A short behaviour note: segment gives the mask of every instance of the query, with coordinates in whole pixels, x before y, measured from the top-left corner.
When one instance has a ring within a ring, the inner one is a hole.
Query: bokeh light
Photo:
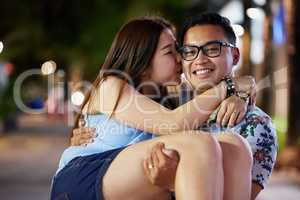
[[[263,20],[265,18],[265,14],[263,10],[260,8],[248,8],[246,12],[248,17],[252,19],[259,20]]]
[[[2,41],[0,41],[0,53],[3,51],[4,45]]]
[[[243,27],[244,26],[242,26],[238,24],[233,24],[232,27],[234,31],[234,33],[235,33],[237,37],[239,37],[243,36],[243,35],[245,31]]]
[[[53,61],[51,60],[46,62],[42,65],[41,70],[43,75],[49,75],[55,72],[56,68],[56,63]]]
[[[77,105],[75,106],[79,106],[83,103],[84,99],[84,95],[81,91],[78,91],[74,92],[71,96],[71,100],[72,104]]]

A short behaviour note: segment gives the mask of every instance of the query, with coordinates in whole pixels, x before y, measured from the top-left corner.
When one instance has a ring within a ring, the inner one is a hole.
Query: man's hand
[[[144,172],[146,176],[152,184],[167,189],[171,191],[174,191],[174,186],[177,167],[179,160],[179,155],[176,150],[166,149],[163,143],[157,143],[151,150],[147,158],[144,160],[143,165]]]
[[[95,130],[95,128],[83,127],[81,128],[79,128],[73,129],[73,136],[71,138],[71,146],[76,146],[87,145],[88,143],[92,143],[94,138],[96,137]]]
[[[233,126],[241,121],[245,115],[247,110],[248,103],[243,100],[240,98],[234,95],[232,96],[231,96],[226,99],[221,103],[220,108],[217,115],[217,124],[224,126],[233,127]]]

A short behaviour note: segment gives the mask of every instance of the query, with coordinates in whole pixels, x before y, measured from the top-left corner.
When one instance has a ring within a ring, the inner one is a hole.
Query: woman
[[[92,92],[83,106],[82,112],[87,122],[89,127],[96,127],[98,135],[93,143],[83,147],[70,147],[63,153],[58,171],[54,178],[51,199],[117,199],[169,199],[169,191],[151,184],[143,174],[142,165],[144,158],[151,147],[158,143],[164,143],[166,147],[177,151],[180,156],[175,179],[175,190],[177,199],[222,199],[224,178],[229,179],[240,178],[240,190],[231,192],[244,193],[247,198],[250,194],[250,182],[251,156],[248,148],[241,137],[232,135],[217,137],[195,131],[185,131],[194,129],[207,120],[209,115],[227,95],[227,84],[223,81],[212,89],[196,97],[191,101],[173,110],[168,109],[157,103],[165,97],[163,86],[175,82],[179,83],[181,70],[175,52],[175,39],[170,24],[161,19],[142,18],[131,21],[122,27],[115,39],[95,83]],[[219,141],[230,141],[236,145],[236,156],[240,158],[237,164],[240,170],[245,171],[245,177],[236,177],[233,172],[229,173],[229,166],[223,166],[222,155],[223,150]],[[252,86],[250,81],[244,86],[237,81],[238,86],[248,92]],[[245,103],[241,106],[237,102],[236,111],[242,111]],[[162,135],[155,139],[154,135]]]

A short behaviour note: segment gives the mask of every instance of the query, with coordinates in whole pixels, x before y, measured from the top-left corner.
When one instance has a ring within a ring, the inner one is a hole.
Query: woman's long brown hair
[[[121,28],[115,37],[111,47],[101,68],[100,72],[94,82],[91,89],[86,96],[81,108],[81,112],[84,107],[93,97],[93,93],[99,86],[102,80],[111,75],[116,76],[124,80],[136,88],[140,83],[140,78],[143,72],[145,72],[149,67],[153,56],[157,47],[161,33],[166,29],[174,31],[174,27],[168,22],[164,18],[156,17],[144,17],[135,19],[130,21]],[[124,86],[124,83],[120,91],[115,105],[109,117],[111,117],[117,106]],[[78,124],[81,113],[79,113],[76,118],[74,128],[78,128]],[[127,80],[126,76],[131,80]]]

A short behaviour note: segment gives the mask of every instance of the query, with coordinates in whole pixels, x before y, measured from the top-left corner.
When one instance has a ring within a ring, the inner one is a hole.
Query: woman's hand
[[[247,110],[248,102],[234,95],[233,95],[224,100],[220,105],[220,108],[217,115],[217,124],[224,126],[232,127],[236,124],[237,124],[243,119],[245,115]]]
[[[256,83],[254,77],[250,76],[242,76],[240,77],[235,77],[234,76],[233,81],[236,87],[235,90],[238,92],[243,91],[241,92],[246,92],[249,96],[250,97],[249,102],[250,105],[255,105],[256,99]]]
[[[244,91],[248,92],[252,91],[253,87],[254,89],[256,85],[254,77],[250,76],[243,76],[239,77],[233,77],[232,79],[236,86],[236,90],[239,91]]]
[[[85,147],[88,143],[92,143],[94,138],[96,137],[95,130],[95,128],[83,127],[79,128],[73,129],[73,136],[71,138],[71,146],[79,146],[84,145]]]
[[[179,156],[177,152],[177,151],[165,148],[163,143],[157,143],[151,150],[147,158],[144,160],[143,165],[144,172],[146,176],[152,184],[169,190],[174,192],[174,186],[175,178],[177,167],[179,160]]]

